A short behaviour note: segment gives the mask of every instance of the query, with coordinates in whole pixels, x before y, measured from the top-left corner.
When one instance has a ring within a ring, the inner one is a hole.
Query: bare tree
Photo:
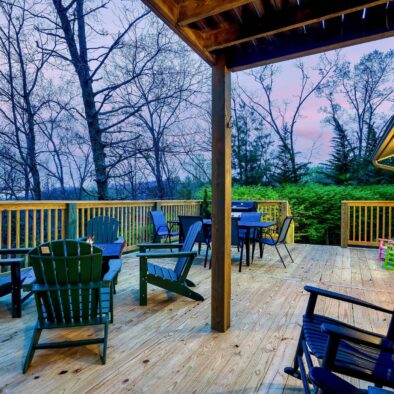
[[[86,122],[91,146],[97,187],[98,199],[104,199],[108,197],[108,184],[111,171],[121,162],[130,156],[119,156],[116,148],[121,144],[121,139],[125,143],[134,144],[136,136],[131,136],[129,130],[122,130],[122,125],[139,111],[142,107],[137,103],[128,103],[128,106],[119,105],[117,98],[117,91],[148,71],[151,62],[160,52],[162,48],[158,46],[149,48],[150,52],[138,51],[137,25],[145,19],[149,11],[140,7],[138,13],[134,15],[125,11],[119,23],[122,25],[117,32],[111,33],[99,27],[101,22],[105,16],[105,11],[114,2],[103,0],[97,0],[88,2],[84,0],[52,0],[55,12],[55,16],[47,12],[41,15],[43,22],[40,27],[40,32],[57,44],[56,57],[71,64],[78,79],[81,94],[83,109],[81,113]],[[109,64],[113,65],[116,60],[116,52],[128,42],[134,49],[133,56],[129,60],[134,67],[129,67],[129,72],[119,79],[113,80],[109,74],[107,68]],[[107,153],[114,147],[110,159]],[[48,47],[43,46],[42,50],[46,51]],[[123,131],[126,137],[120,136]]]
[[[0,115],[5,126],[0,132],[1,142],[11,148],[3,155],[3,159],[9,154],[8,159],[14,162],[24,174],[25,182],[25,198],[29,197],[30,189],[34,199],[41,200],[41,186],[39,170],[37,161],[36,130],[36,119],[38,114],[46,104],[46,100],[42,101],[38,100],[36,94],[43,77],[43,70],[50,58],[52,49],[48,48],[45,52],[34,47],[34,41],[33,26],[36,19],[29,13],[29,6],[25,0],[16,0],[9,2],[0,2],[0,11],[3,22],[0,26],[0,55],[4,62],[0,68]]]
[[[363,56],[358,63],[353,66],[347,61],[343,59],[336,64],[335,72],[324,87],[319,90],[319,94],[326,99],[329,105],[323,109],[327,115],[326,122],[334,128],[339,127],[347,130],[346,139],[355,158],[362,159],[368,159],[376,145],[377,137],[377,129],[383,121],[381,112],[384,108],[389,109],[390,103],[394,103],[394,49],[384,53],[376,50]]]
[[[196,104],[206,92],[204,66],[200,60],[192,56],[182,43],[173,40],[169,34],[167,29],[163,30],[162,26],[157,26],[157,30],[163,41],[167,43],[166,48],[151,63],[150,73],[136,79],[122,91],[124,100],[133,102],[135,96],[139,97],[143,109],[136,113],[133,119],[133,125],[141,136],[139,147],[140,154],[146,162],[156,183],[156,197],[161,199],[165,197],[168,191],[170,198],[174,188],[171,183],[180,169],[178,160],[186,157],[192,147],[196,152],[195,137],[199,134],[199,130],[191,126],[195,118],[204,111]],[[125,59],[127,59],[127,51],[124,51]],[[154,32],[151,37],[158,37]]]
[[[279,102],[274,98],[275,90],[275,84],[280,75],[280,71],[278,67],[274,65],[270,65],[262,67],[251,72],[251,75],[260,88],[261,96],[255,98],[244,89],[241,90],[246,97],[249,107],[254,109],[260,118],[265,122],[278,138],[279,142],[278,160],[281,167],[283,167],[280,175],[282,181],[291,182],[298,182],[300,179],[307,163],[300,163],[297,159],[298,154],[295,145],[298,122],[302,117],[302,111],[306,103],[313,95],[324,83],[333,71],[335,66],[335,59],[330,59],[326,56],[322,56],[317,70],[318,76],[316,80],[312,81],[310,71],[306,69],[303,62],[299,61],[296,66],[300,76],[300,86],[298,92],[292,101],[286,100]]]

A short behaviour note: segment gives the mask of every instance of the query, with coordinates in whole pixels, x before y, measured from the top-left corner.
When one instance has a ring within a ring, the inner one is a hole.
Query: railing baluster
[[[7,210],[7,247],[10,248],[11,248],[11,243],[12,229],[11,225],[12,221],[12,212],[11,210]]]
[[[15,242],[16,248],[19,248],[20,246],[20,210],[17,210],[16,213],[16,233]]]

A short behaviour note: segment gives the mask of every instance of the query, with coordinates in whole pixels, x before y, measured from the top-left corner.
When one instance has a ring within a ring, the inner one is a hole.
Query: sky
[[[296,148],[302,153],[304,157],[309,158],[312,147],[315,142],[315,146],[311,159],[312,163],[317,164],[323,162],[329,158],[332,133],[328,127],[321,123],[324,116],[319,109],[325,104],[324,100],[320,99],[313,95],[306,104],[302,112],[303,118],[299,123],[297,130]],[[276,92],[276,99],[281,100],[285,100],[294,95],[298,92],[299,82],[299,75],[295,68],[296,60],[289,60],[289,61],[278,63],[281,71],[281,77],[278,81]],[[382,51],[387,51],[394,48],[394,38],[389,38],[345,48],[341,50],[342,56],[352,63],[357,63],[363,55],[368,53],[376,49]],[[314,55],[302,58],[307,67],[314,67],[319,61],[319,55]],[[241,80],[247,77],[247,71],[237,73],[237,78]],[[249,88],[253,89],[253,84],[249,83]],[[387,119],[390,117],[391,113],[387,115]]]

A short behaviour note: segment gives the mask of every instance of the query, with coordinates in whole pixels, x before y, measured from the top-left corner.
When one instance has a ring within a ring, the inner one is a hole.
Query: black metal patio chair
[[[277,239],[273,239],[271,232],[265,232],[262,237],[257,237],[255,241],[259,244],[260,252],[260,258],[263,258],[264,250],[265,245],[274,246],[277,252],[284,267],[286,267],[284,260],[278,248],[278,245],[283,244],[292,262],[295,263],[286,244],[286,240],[287,236],[291,223],[293,219],[293,216],[287,216],[284,220],[280,229]],[[255,245],[253,245],[252,257],[254,255]]]

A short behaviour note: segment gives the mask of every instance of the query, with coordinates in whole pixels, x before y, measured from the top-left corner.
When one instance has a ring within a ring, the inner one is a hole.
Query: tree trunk
[[[108,180],[106,163],[105,146],[102,140],[103,133],[100,125],[99,116],[96,107],[94,90],[92,84],[88,59],[85,27],[84,10],[83,11],[84,0],[77,0],[76,10],[78,22],[78,35],[79,51],[75,38],[75,33],[67,14],[67,8],[64,7],[61,0],[52,0],[60,20],[64,35],[75,71],[78,77],[81,89],[85,115],[89,134],[93,157],[93,161],[95,169],[98,198],[100,200],[105,200],[108,196]]]

